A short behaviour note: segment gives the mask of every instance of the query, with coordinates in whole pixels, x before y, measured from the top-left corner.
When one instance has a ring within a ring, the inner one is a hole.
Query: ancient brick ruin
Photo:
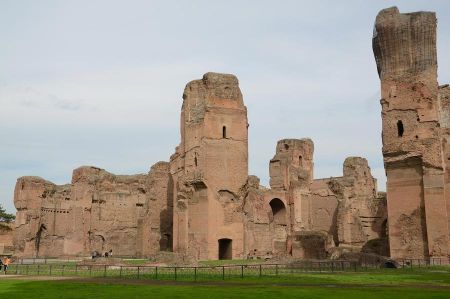
[[[14,253],[13,236],[13,227],[14,229],[13,223],[9,223],[0,221],[0,257],[6,255],[11,255]]]
[[[88,255],[94,250],[102,252],[112,249],[123,255],[136,256],[151,255],[160,250],[167,250],[171,248],[171,227],[172,209],[169,167],[168,162],[160,162],[155,164],[147,175],[117,176],[95,167],[81,167],[74,170],[71,184],[59,186],[38,177],[23,177],[18,179],[15,190],[14,202],[17,210],[14,240],[16,254],[26,256],[65,256]]]
[[[387,194],[378,191],[366,159],[351,156],[343,162],[343,176],[319,179],[314,178],[314,145],[311,139],[284,139],[277,142],[274,156],[269,162],[270,187],[261,186],[259,178],[248,174],[248,130],[247,109],[236,77],[228,74],[209,73],[187,84],[184,91],[180,125],[181,140],[169,162],[159,162],[152,166],[149,173],[129,176],[113,175],[99,168],[86,166],[74,170],[71,184],[59,186],[38,177],[22,177],[17,180],[14,197],[17,214],[14,242],[15,254],[19,256],[88,256],[94,251],[104,252],[112,249],[115,255],[124,256],[154,257],[165,251],[198,260],[286,256],[307,259],[339,258],[345,252],[364,252],[399,258],[447,257],[449,252],[449,233],[450,191],[446,191],[449,183],[450,153],[447,144],[450,132],[450,87],[437,87],[436,20],[434,13],[400,14],[395,7],[379,12],[374,29],[373,46],[381,82],[383,130],[383,152],[387,177]]]
[[[103,252],[112,249],[115,255],[128,256],[154,256],[161,251],[170,251],[199,260],[257,257],[290,256],[301,258],[326,258],[338,249],[360,251],[371,240],[385,240],[386,210],[385,195],[378,193],[366,159],[355,157],[345,159],[342,177],[314,180],[313,175],[313,142],[309,139],[286,139],[278,142],[274,158],[269,162],[270,189],[260,186],[258,177],[248,175],[248,131],[247,112],[236,76],[208,72],[200,79],[188,83],[184,91],[181,115],[181,141],[169,162],[157,162],[148,174],[117,176],[95,167],[82,167],[74,170],[71,184],[59,186],[38,177],[22,177],[17,180],[14,199],[17,215],[14,242],[17,256],[87,256],[93,251]]]
[[[439,87],[437,79],[436,28],[437,21],[434,12],[423,12],[400,14],[397,7],[381,10],[376,19],[373,40],[373,49],[381,82],[382,128],[383,153],[387,179],[387,196],[389,223],[390,254],[394,258],[416,258],[427,259],[434,257],[447,259],[449,252],[449,225],[450,197],[448,164],[450,159],[449,145],[449,85]]]

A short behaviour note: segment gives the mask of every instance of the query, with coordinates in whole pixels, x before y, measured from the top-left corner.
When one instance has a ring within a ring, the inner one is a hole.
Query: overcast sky
[[[311,137],[315,144],[315,178],[342,175],[342,163],[347,156],[361,156],[367,158],[381,190],[386,190],[381,150],[381,126],[378,77],[371,47],[373,24],[379,9],[395,5],[403,12],[426,10],[436,11],[438,18],[438,43],[439,79],[441,84],[450,82],[450,1],[330,1],[91,1],[0,1],[0,202],[10,212],[14,212],[13,195],[16,178],[26,175],[37,175],[59,184],[70,182],[73,168],[83,165],[95,165],[117,174],[146,173],[151,165],[160,160],[168,160],[179,140],[179,116],[185,84],[209,71],[231,73],[237,75],[248,111],[250,174],[259,175],[263,184],[268,185],[268,162],[273,157],[277,139]]]

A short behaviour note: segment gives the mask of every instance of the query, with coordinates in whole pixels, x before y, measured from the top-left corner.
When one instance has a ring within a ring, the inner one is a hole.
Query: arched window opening
[[[289,145],[288,144],[284,144],[285,151],[286,150],[290,149],[289,148]]]
[[[223,126],[222,131],[222,136],[223,138],[227,138],[226,126]]]
[[[400,119],[397,123],[398,135],[398,137],[402,137],[404,132],[404,128],[403,124],[401,120]]]
[[[270,201],[270,205],[272,212],[273,217],[273,221],[275,224],[286,225],[287,225],[286,216],[286,209],[284,204],[280,199],[276,198]]]

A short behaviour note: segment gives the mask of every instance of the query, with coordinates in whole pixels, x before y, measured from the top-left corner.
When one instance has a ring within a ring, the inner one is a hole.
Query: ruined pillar
[[[187,254],[197,259],[218,259],[220,251],[226,253],[223,258],[238,258],[243,256],[243,230],[242,203],[239,194],[241,188],[246,184],[248,175],[248,154],[247,113],[237,79],[234,75],[211,73],[206,73],[202,79],[189,82],[186,86],[183,96],[183,104],[181,114],[181,142],[171,160],[171,171],[174,185],[174,251]],[[219,249],[221,243],[224,247]]]
[[[436,49],[436,15],[431,12],[421,12],[401,14],[395,6],[381,11],[377,16],[373,36],[373,49],[381,82],[382,128],[383,153],[387,179],[387,198],[389,231],[391,256],[395,258],[417,258],[442,257],[447,258],[449,237],[448,220],[444,188],[444,167],[439,116]]]

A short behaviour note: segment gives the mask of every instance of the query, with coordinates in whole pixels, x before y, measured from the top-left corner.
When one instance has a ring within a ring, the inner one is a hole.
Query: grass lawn
[[[236,259],[238,260],[211,260],[199,261],[199,265],[202,266],[213,266],[232,265],[242,265],[255,264],[259,264],[264,263],[264,260],[258,259],[250,259],[240,260]]]
[[[260,299],[269,298],[341,298],[349,299],[356,298],[372,299],[389,298],[450,298],[450,289],[424,289],[409,287],[337,287],[311,286],[280,286],[257,284],[259,285],[239,285],[225,284],[221,286],[189,285],[135,285],[92,283],[70,281],[36,281],[2,280],[0,284],[0,296],[6,298],[134,298],[206,298],[210,299],[217,298],[256,298]]]
[[[140,265],[144,265],[149,262],[152,262],[152,260],[148,259],[122,259],[122,262],[129,265],[136,265],[136,266]]]
[[[445,268],[437,269],[399,270],[387,270],[372,272],[357,273],[307,274],[297,274],[291,277],[272,277],[233,279],[224,281],[180,282],[121,279],[80,278],[71,280],[62,280],[54,281],[46,280],[34,281],[33,277],[17,279],[0,277],[0,298],[156,298],[256,298],[260,299],[269,298],[342,298],[349,299],[356,298],[360,299],[405,298],[450,298],[450,268]]]

